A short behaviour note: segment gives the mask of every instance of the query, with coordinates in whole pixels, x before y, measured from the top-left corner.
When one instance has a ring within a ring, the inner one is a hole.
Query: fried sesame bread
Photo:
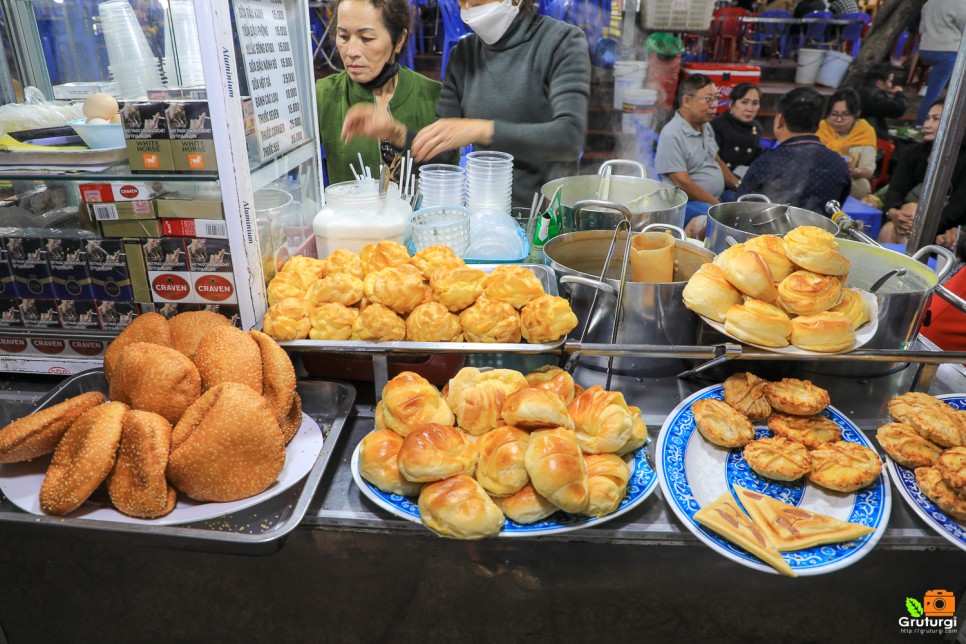
[[[40,456],[52,453],[68,428],[87,411],[104,403],[106,399],[101,392],[88,392],[68,399],[60,403],[24,417],[11,423],[0,430],[0,463],[10,463],[30,460]]]

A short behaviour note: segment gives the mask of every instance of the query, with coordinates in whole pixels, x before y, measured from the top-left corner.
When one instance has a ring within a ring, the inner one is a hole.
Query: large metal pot
[[[559,188],[564,221],[562,229],[566,232],[582,230],[614,230],[622,217],[610,209],[592,209],[584,211],[578,221],[574,221],[573,208],[576,203],[585,200],[597,200],[614,202],[624,206],[631,212],[630,220],[633,231],[642,231],[645,226],[656,223],[660,223],[683,227],[687,197],[685,193],[675,186],[659,181],[648,179],[643,165],[635,161],[619,160],[605,161],[597,175],[584,175],[561,178],[544,184],[541,189],[544,198],[549,204]],[[621,164],[634,166],[640,176],[614,175],[613,168]]]
[[[740,196],[737,202],[729,202],[714,205],[709,209],[705,241],[705,246],[718,254],[729,247],[729,237],[740,243],[758,235],[767,234],[783,235],[798,226],[807,225],[820,227],[835,235],[840,234],[839,226],[828,217],[805,209],[778,204],[771,203],[766,196],[757,194]]]
[[[599,280],[608,251],[614,238],[613,231],[580,231],[557,236],[543,247],[549,264],[557,273],[561,293],[569,297],[572,308],[581,322],[570,336],[590,343],[611,343],[613,326],[627,235],[622,232],[617,234],[616,246],[603,283]],[[656,224],[647,229],[668,229],[676,232],[674,282],[663,283],[626,282],[623,294],[623,314],[616,342],[621,343],[667,345],[695,345],[701,329],[701,319],[683,306],[682,294],[687,281],[702,264],[712,261],[714,254],[700,246],[686,241],[683,229]],[[614,373],[636,376],[652,376],[676,374],[689,366],[678,360],[656,360],[652,358],[623,357],[613,360]],[[581,365],[605,370],[608,358],[586,357],[581,359]],[[598,304],[592,306],[596,295]]]

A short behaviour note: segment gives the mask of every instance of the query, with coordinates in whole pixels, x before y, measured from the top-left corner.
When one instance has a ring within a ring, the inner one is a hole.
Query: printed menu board
[[[234,0],[234,10],[237,30],[255,113],[259,160],[266,161],[301,143],[305,137],[302,116],[303,111],[302,100],[297,83],[286,11],[282,0]]]

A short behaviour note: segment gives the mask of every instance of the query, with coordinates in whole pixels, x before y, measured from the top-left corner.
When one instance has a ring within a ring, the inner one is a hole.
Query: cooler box
[[[717,63],[686,63],[682,65],[681,74],[683,79],[692,74],[699,73],[706,75],[715,83],[718,103],[716,113],[721,113],[727,110],[731,91],[733,87],[741,83],[750,82],[757,85],[760,81],[761,68],[756,66],[739,64]]]

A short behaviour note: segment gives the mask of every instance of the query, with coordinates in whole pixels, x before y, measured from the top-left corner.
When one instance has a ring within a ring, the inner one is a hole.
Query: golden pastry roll
[[[619,456],[623,456],[638,449],[646,444],[648,439],[648,434],[646,425],[642,417],[642,413],[639,407],[628,405],[628,409],[631,413],[632,418],[631,433],[626,442],[614,452]]]
[[[811,416],[821,413],[830,403],[830,397],[828,391],[814,384],[810,381],[792,378],[784,378],[780,381],[767,383],[765,387],[765,394],[769,403],[774,410],[788,414],[800,416]]]
[[[430,284],[433,291],[433,299],[447,307],[453,313],[470,307],[483,292],[483,285],[486,275],[483,271],[466,266],[452,268],[443,268],[436,271],[430,276]]]
[[[748,296],[771,304],[777,300],[778,294],[771,271],[767,264],[758,253],[746,250],[735,254],[726,264],[723,269],[724,275],[728,282],[740,291]]]
[[[268,302],[270,306],[284,299],[291,298],[304,298],[309,287],[315,280],[314,276],[308,274],[297,272],[278,272],[270,281],[267,288]]]
[[[389,428],[404,438],[415,429],[427,424],[453,425],[455,417],[447,402],[436,388],[420,375],[413,372],[406,371],[399,374],[387,382],[382,391],[382,398],[377,406],[375,423],[376,429]]]
[[[682,292],[682,298],[686,307],[693,312],[720,323],[725,321],[726,313],[730,307],[742,303],[743,299],[742,293],[727,281],[722,270],[717,264],[705,263],[689,279]]]
[[[441,535],[459,539],[474,540],[495,536],[502,530],[505,520],[503,513],[475,480],[464,474],[424,486],[420,494],[418,504],[421,519],[428,528]]]
[[[287,341],[307,338],[311,327],[310,317],[311,311],[311,305],[302,297],[290,297],[278,301],[269,307],[263,320],[263,332],[276,340]]]
[[[502,412],[505,401],[514,393],[527,387],[526,379],[517,371],[506,369],[495,369],[488,371],[481,371],[472,367],[464,367],[449,381],[446,399],[456,418],[459,426],[472,435],[481,435],[503,424]]]
[[[493,498],[495,502],[507,517],[516,523],[526,525],[536,523],[548,517],[558,510],[556,506],[538,493],[532,484],[527,484],[518,492],[509,496]]]
[[[832,312],[840,313],[844,315],[849,319],[856,330],[863,325],[871,320],[871,310],[863,297],[857,290],[849,288],[843,288],[841,301],[829,310]]]
[[[525,457],[530,435],[517,427],[503,426],[486,433],[478,438],[477,445],[479,456],[475,477],[482,487],[490,494],[497,496],[505,496],[515,494],[530,482],[526,468]]]
[[[327,274],[337,274],[342,273],[351,275],[360,279],[364,278],[365,272],[363,268],[362,262],[358,255],[346,249],[342,248],[334,251],[326,258]]]
[[[850,268],[850,262],[838,249],[838,245],[833,235],[824,229],[813,226],[800,226],[785,234],[783,238],[783,244],[786,256],[797,265],[806,270],[825,275],[846,276]]]
[[[428,284],[424,281],[421,272],[416,267],[409,264],[404,264],[367,273],[363,283],[365,296],[374,303],[381,304],[402,315],[410,312],[417,306],[431,299],[432,291]]]
[[[523,336],[528,342],[537,344],[554,342],[565,336],[578,325],[578,320],[567,300],[561,297],[545,294],[537,297],[524,305],[520,313],[521,331]]]
[[[842,289],[840,280],[836,277],[817,274],[809,271],[799,270],[792,273],[781,282],[778,287],[779,305],[786,311],[795,315],[811,315],[828,310],[839,303],[842,297]]]
[[[780,282],[797,269],[785,253],[784,246],[782,239],[775,235],[762,235],[751,238],[744,243],[745,250],[756,252],[768,264],[775,282]]]
[[[353,306],[361,300],[364,294],[363,280],[346,273],[334,273],[316,281],[306,290],[305,299],[315,306],[326,303],[337,303],[347,306]]]
[[[390,309],[378,303],[373,303],[363,310],[353,324],[351,340],[355,340],[379,342],[404,340],[406,335],[406,325],[402,318]]]
[[[544,289],[538,277],[529,269],[519,265],[506,264],[498,266],[488,274],[484,281],[484,293],[489,300],[505,302],[519,309],[538,296],[544,294]]]
[[[512,305],[480,296],[473,305],[461,312],[459,316],[463,329],[465,340],[472,342],[505,343],[519,343],[522,337],[520,314]]]
[[[458,316],[450,312],[444,305],[434,301],[429,301],[416,306],[406,318],[406,339],[415,342],[463,342],[462,325]]]
[[[435,245],[424,248],[413,255],[411,259],[411,263],[418,268],[426,279],[430,279],[433,274],[438,270],[456,268],[466,265],[462,258],[458,257],[450,247],[443,245]]]
[[[546,365],[525,375],[526,380],[531,388],[548,390],[556,394],[567,404],[575,397],[575,382],[570,373],[554,365]]]
[[[738,254],[746,250],[744,243],[737,243],[725,249],[714,258],[713,263],[723,271],[729,260]]]
[[[592,517],[602,517],[610,514],[617,510],[624,496],[631,473],[629,468],[622,458],[613,454],[597,454],[585,456],[588,481],[588,489],[589,495],[588,502],[582,513]]]
[[[415,482],[430,482],[437,481],[461,474],[473,475],[478,461],[478,449],[465,433],[455,427],[437,424],[425,424],[416,428],[404,438],[397,460],[399,471],[407,480]]]
[[[410,481],[403,477],[398,468],[397,458],[404,439],[396,433],[388,429],[376,429],[365,436],[360,443],[359,458],[359,467],[360,473],[364,479],[386,493],[407,496],[415,496],[419,494],[423,484]]]
[[[579,513],[585,509],[589,500],[588,478],[584,457],[573,432],[562,428],[535,431],[531,434],[525,459],[526,467],[535,490],[542,496],[566,512]]]
[[[674,239],[670,234],[662,232],[641,232],[632,236],[629,256],[633,281],[653,283],[665,283],[674,281],[674,261],[675,243]]]
[[[729,308],[726,313],[724,326],[727,333],[741,341],[768,347],[781,347],[788,346],[792,330],[792,325],[788,315],[781,308],[760,300],[749,298],[742,304],[734,305]]]
[[[576,438],[583,452],[591,454],[616,452],[626,445],[632,434],[634,422],[633,414],[628,407],[622,393],[615,391],[607,391],[596,385],[585,390],[568,405],[568,411],[574,423]]]
[[[310,315],[310,325],[309,338],[315,340],[329,340],[342,341],[351,339],[353,325],[360,314],[358,310],[339,303],[324,303],[313,308]]]
[[[564,427],[568,429],[574,429],[574,423],[569,414],[567,407],[559,396],[549,391],[527,387],[509,395],[502,406],[502,419],[509,425],[528,430],[547,428]]]
[[[375,244],[368,244],[360,251],[359,255],[365,275],[385,268],[409,264],[411,258],[406,248],[397,242],[391,241],[381,241]]]
[[[855,330],[850,319],[841,313],[828,311],[806,316],[800,316],[792,319],[791,343],[798,348],[818,352],[834,353],[847,350],[855,344]]]

